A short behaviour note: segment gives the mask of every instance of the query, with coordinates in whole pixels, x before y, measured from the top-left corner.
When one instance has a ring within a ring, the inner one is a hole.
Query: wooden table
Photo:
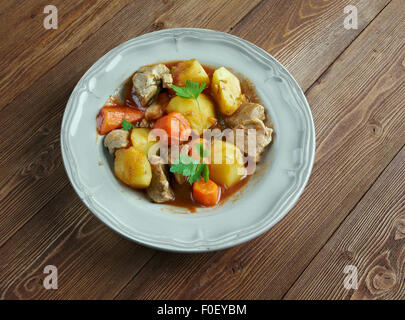
[[[120,1],[51,1],[58,9],[58,30],[46,30],[43,25],[45,1],[5,0],[0,9],[0,126],[2,130],[0,144],[0,295],[7,299],[200,299],[405,299],[405,293],[405,32],[405,0],[357,0],[185,1]],[[272,229],[254,240],[228,250],[203,254],[173,254],[146,248],[124,239],[100,223],[84,206],[73,191],[63,168],[59,142],[61,120],[68,97],[83,74],[97,59],[122,42],[148,32],[171,27],[196,27],[214,29],[237,35],[265,49],[283,63],[298,81],[309,101],[315,122],[317,146],[313,172],[303,195],[286,217]],[[57,290],[46,290],[43,285],[45,265],[57,265],[59,278]],[[347,14],[343,9],[350,4],[358,9],[358,29],[344,29],[343,22]],[[344,288],[346,265],[354,265],[358,271],[358,290]]]

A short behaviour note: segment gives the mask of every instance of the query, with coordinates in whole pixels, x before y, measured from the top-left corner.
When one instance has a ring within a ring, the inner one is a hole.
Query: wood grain
[[[22,90],[26,89],[77,47],[94,34],[120,11],[132,2],[128,0],[108,1],[84,0],[71,2],[59,0],[51,3],[58,8],[58,30],[46,30],[43,26],[43,20],[46,15],[42,11],[49,2],[40,0],[35,2],[27,1],[20,4],[14,3],[7,8],[8,15],[3,14],[1,23],[5,26],[0,32],[0,38],[6,40],[0,42],[0,56],[5,58],[0,61],[0,89],[3,93],[0,97],[0,109],[15,98]],[[156,1],[153,6],[148,5],[143,1],[137,1],[124,11],[131,14],[125,19],[133,19],[134,15],[143,22],[142,33],[157,30],[167,26],[202,26],[223,31],[227,31],[231,27],[261,0],[244,2],[235,9],[234,1],[211,1],[207,3],[192,1]],[[115,19],[115,28],[109,32],[122,32],[132,22]],[[114,39],[103,39],[104,47],[110,46],[107,41],[118,44],[122,41],[124,34]]]
[[[226,0],[224,1],[207,1],[203,2],[199,1],[175,1],[173,6],[158,17],[155,20],[150,31],[169,28],[190,27],[198,27],[226,32],[230,30],[244,17],[261,2],[261,0],[243,1]]]
[[[137,1],[118,9],[111,16],[102,8],[92,30],[76,24],[70,30],[79,34],[63,48],[56,38],[48,49],[49,59],[38,58],[37,70],[19,87],[7,87],[9,98],[0,108],[0,124],[4,139],[0,139],[0,205],[4,214],[0,215],[0,297],[5,298],[166,298],[281,298],[402,145],[404,116],[400,108],[404,98],[401,61],[402,38],[397,29],[403,26],[400,1],[395,1],[380,14],[383,18],[396,23],[389,27],[380,16],[369,25],[389,1],[355,1],[361,18],[359,30],[346,31],[342,26],[343,8],[349,1],[289,1],[212,1],[208,4],[197,1],[158,1],[152,7],[148,1]],[[239,35],[267,49],[285,64],[306,90],[326,70],[324,74],[308,92],[318,134],[317,162],[309,186],[295,209],[279,224],[268,233],[248,243],[226,251],[195,255],[183,255],[158,252],[130,243],[103,226],[86,210],[71,188],[63,171],[58,145],[61,117],[67,100],[76,82],[98,57],[120,43],[143,33],[163,28],[188,26],[210,28]],[[41,284],[43,266],[55,263],[60,269],[60,288],[56,291],[44,290]],[[7,2],[0,10],[0,23],[3,23],[3,10],[24,4]],[[340,55],[363,30],[361,35],[345,53]],[[34,36],[29,45],[35,46],[37,40]],[[19,143],[14,143],[13,137],[19,137]],[[25,25],[18,30],[30,30]],[[331,68],[326,68],[339,57]],[[28,19],[20,21],[29,25]]]
[[[341,0],[337,1],[331,0],[280,0],[278,1],[264,1],[258,6],[233,29],[232,33],[256,44],[266,50],[279,60],[294,76],[304,90],[308,89],[361,32],[391,0]],[[344,9],[347,5],[355,5],[358,10],[358,29],[345,30],[343,26],[345,16]]]
[[[0,267],[1,299],[66,298],[64,299],[77,298],[89,299],[96,298],[112,298],[113,294],[127,283],[127,275],[140,268],[152,253],[151,249],[139,246],[119,236],[100,223],[81,203],[77,197],[72,197],[74,192],[70,185],[64,188],[50,203],[47,207],[34,216],[16,235],[1,248]],[[43,270],[46,265],[55,265],[58,269],[58,290],[45,290],[42,283],[45,276]],[[120,266],[119,271],[116,267],[117,262]]]
[[[226,251],[207,255],[181,256],[158,252],[117,298],[187,298],[222,298],[226,299],[253,298],[275,299],[281,298],[343,220],[403,145],[405,137],[405,115],[403,102],[405,98],[404,38],[400,36],[405,25],[404,13],[401,1],[393,1],[349,47],[329,69],[327,73],[308,91],[307,96],[312,109],[317,130],[317,145],[316,162],[309,184],[297,205],[283,220],[267,233],[248,243]]]
[[[58,29],[46,30],[43,25],[43,19],[47,16],[43,12],[45,6],[49,4],[49,1],[40,1],[25,1],[20,4],[15,2],[2,16],[2,26],[0,34],[0,56],[4,59],[0,59],[0,90],[2,94],[0,98],[0,110],[17,96],[20,92],[28,87],[73,50],[82,44],[84,40],[99,29],[106,21],[107,17],[113,17],[117,12],[130,3],[130,0],[108,1],[85,0],[77,1],[51,1],[58,10]]]
[[[285,299],[405,299],[405,169],[405,146],[385,170],[349,216],[344,222],[285,296]],[[344,288],[343,281],[346,276],[343,272],[346,265],[357,266],[359,278],[358,290],[348,290]]]

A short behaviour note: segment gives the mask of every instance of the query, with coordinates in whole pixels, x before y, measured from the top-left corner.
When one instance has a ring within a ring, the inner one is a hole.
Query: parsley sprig
[[[122,120],[121,125],[122,123],[122,129],[125,130],[129,131],[130,130],[133,128],[135,128],[135,126],[130,122],[126,120]]]
[[[202,176],[206,183],[209,179],[209,169],[208,164],[204,162],[204,158],[210,156],[209,150],[204,148],[204,143],[202,142],[200,143],[195,143],[195,153],[201,158],[195,158],[190,156],[186,154],[180,154],[178,162],[174,163],[170,168],[170,172],[175,173],[181,174],[186,177],[188,177],[188,180],[191,185],[196,181],[200,181]]]
[[[205,88],[207,83],[203,82],[200,86],[198,82],[194,82],[187,80],[186,83],[186,87],[180,87],[173,85],[170,87],[176,92],[177,96],[179,96],[183,98],[190,99],[194,99],[197,103],[199,111],[201,112],[200,107],[198,100],[198,97]]]

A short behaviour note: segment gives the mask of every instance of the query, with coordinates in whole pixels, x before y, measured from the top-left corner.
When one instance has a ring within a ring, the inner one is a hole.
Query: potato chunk
[[[200,63],[195,59],[184,61],[180,62],[175,66],[172,74],[173,78],[173,84],[182,87],[186,86],[186,81],[188,80],[193,82],[197,82],[200,84],[204,82],[208,85],[210,81],[208,75]]]
[[[245,169],[243,161],[243,157],[241,151],[234,145],[230,143],[224,141],[218,140],[213,140],[211,144],[211,154],[210,175],[210,179],[223,186],[227,188],[231,187],[239,181],[240,181],[245,174]]]
[[[184,116],[190,123],[191,128],[195,131],[200,135],[202,134],[204,129],[210,128],[217,121],[215,115],[214,106],[211,100],[204,94],[200,94],[198,98],[199,108],[197,103],[194,99],[190,99],[182,98],[178,96],[172,98],[169,103],[166,110],[168,113],[173,112],[181,112]]]
[[[149,150],[156,142],[156,137],[154,142],[152,139],[155,137],[153,135],[149,140],[149,134],[151,130],[152,129],[144,128],[133,128],[131,134],[131,139],[132,145],[138,148],[144,152],[147,156]]]
[[[152,177],[151,166],[144,152],[140,149],[136,147],[131,147],[127,149],[120,149],[116,151],[116,155],[114,163],[114,172],[116,176],[120,181],[133,188],[137,189],[141,189],[146,188],[150,185]]]
[[[216,100],[219,107],[220,112],[225,115],[229,116],[233,114],[238,108],[243,101],[245,101],[245,96],[241,92],[241,88],[239,79],[233,74],[225,68],[221,67],[214,72],[212,79],[211,90]]]

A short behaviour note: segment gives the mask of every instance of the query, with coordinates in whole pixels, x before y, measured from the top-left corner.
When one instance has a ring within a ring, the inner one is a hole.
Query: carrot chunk
[[[167,139],[168,139],[167,143],[170,145],[175,144],[180,144],[188,140],[191,132],[191,127],[189,122],[181,113],[177,112],[172,112],[167,115],[157,120],[154,126],[154,129],[160,129],[164,130],[167,134]]]
[[[123,119],[133,123],[139,121],[143,118],[144,114],[139,110],[133,108],[120,106],[104,106],[100,111],[96,118],[97,124],[97,128],[100,135],[104,135],[115,129],[121,128]]]
[[[203,205],[209,207],[209,206],[213,206],[217,204],[219,200],[219,187],[216,183],[209,179],[206,183],[202,177],[197,183],[197,181],[193,183],[192,189],[192,193],[194,200]]]

